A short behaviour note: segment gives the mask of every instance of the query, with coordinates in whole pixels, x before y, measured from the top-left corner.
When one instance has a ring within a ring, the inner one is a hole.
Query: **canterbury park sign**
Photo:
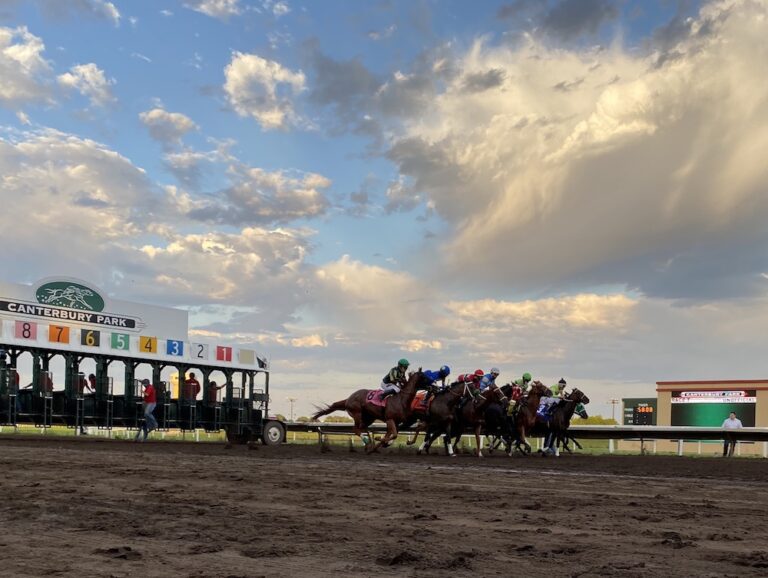
[[[46,280],[37,286],[34,294],[37,303],[29,302],[25,300],[0,299],[0,311],[22,316],[64,321],[131,330],[140,329],[144,325],[139,318],[135,317],[104,312],[105,301],[98,291],[74,280],[56,280]]]

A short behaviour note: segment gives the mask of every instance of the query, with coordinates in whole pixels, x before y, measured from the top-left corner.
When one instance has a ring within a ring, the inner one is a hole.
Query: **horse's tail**
[[[333,412],[346,409],[346,405],[347,399],[338,401],[325,407],[325,408],[317,412],[312,416],[312,420],[316,420],[321,417],[329,414]]]

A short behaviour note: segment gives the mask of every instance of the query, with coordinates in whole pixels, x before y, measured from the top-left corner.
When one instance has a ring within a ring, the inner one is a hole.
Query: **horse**
[[[427,412],[423,412],[417,409],[412,412],[408,420],[402,427],[407,427],[420,418],[420,422],[416,429],[414,437],[407,442],[408,446],[414,444],[418,437],[419,432],[425,430],[425,440],[419,448],[418,453],[428,453],[432,444],[440,435],[445,434],[444,443],[447,455],[455,456],[450,440],[452,436],[452,426],[456,414],[455,410],[456,406],[463,396],[468,394],[468,385],[463,382],[455,382],[448,387],[436,393]]]
[[[562,442],[562,448],[569,453],[572,453],[572,451],[568,444],[571,440],[579,450],[584,449],[581,445],[570,433],[566,433],[564,438]],[[585,408],[581,405],[577,405],[574,411],[574,413],[582,419],[586,420],[589,416]]]
[[[542,397],[551,396],[552,392],[549,388],[539,381],[534,381],[528,394],[521,401],[519,409],[513,418],[512,428],[515,434],[515,449],[526,455],[531,453],[531,447],[526,438],[527,435],[532,429],[536,423],[536,413]],[[510,457],[514,448],[509,447],[507,451]]]
[[[504,442],[508,449],[512,442],[512,437],[513,433],[510,422],[507,416],[507,410],[511,399],[507,403],[502,403],[498,402],[489,404],[485,413],[485,425],[484,432],[489,441],[488,446],[488,452],[492,453]],[[507,397],[511,398],[512,393],[513,384],[506,384],[500,388],[502,393]]]
[[[353,433],[361,437],[367,453],[378,451],[379,447],[387,447],[398,435],[397,424],[404,422],[411,412],[410,406],[418,389],[428,389],[431,385],[431,380],[420,370],[411,374],[400,392],[389,397],[382,405],[381,390],[374,390],[362,389],[356,391],[347,398],[333,403],[318,411],[312,416],[313,420],[336,411],[345,410],[354,420]],[[387,432],[375,445],[368,430],[371,424],[377,420],[384,421],[387,425]]]
[[[457,409],[455,420],[457,427],[452,429],[454,438],[453,444],[454,452],[457,448],[462,434],[469,426],[474,428],[476,444],[476,453],[477,457],[484,457],[480,448],[480,435],[485,423],[485,411],[489,404],[499,400],[506,399],[506,396],[498,386],[492,384],[483,392],[479,394],[473,399]]]
[[[580,403],[585,404],[589,404],[589,398],[582,392],[578,388],[574,388],[568,395],[553,408],[548,423],[539,417],[531,434],[545,436],[545,447],[542,453],[545,455],[549,454],[556,454],[556,447],[557,443],[563,443],[568,428],[576,407]]]

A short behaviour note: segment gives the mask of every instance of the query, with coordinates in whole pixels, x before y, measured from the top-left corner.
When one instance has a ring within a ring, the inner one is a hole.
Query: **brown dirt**
[[[491,457],[424,457],[394,452],[368,456],[339,447],[326,454],[311,446],[260,447],[256,452],[210,444],[152,443],[136,444],[116,441],[0,438],[0,575],[5,576],[378,576],[515,575],[538,576],[767,576],[768,495],[764,481],[768,460],[603,456],[564,456],[558,459]]]

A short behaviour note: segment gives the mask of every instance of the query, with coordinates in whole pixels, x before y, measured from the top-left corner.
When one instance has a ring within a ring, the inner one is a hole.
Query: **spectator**
[[[735,412],[730,412],[729,417],[722,423],[722,428],[726,430],[723,452],[723,457],[729,457],[733,456],[736,442],[731,432],[733,430],[737,430],[742,428],[742,422],[737,417]]]
[[[197,397],[201,390],[200,384],[196,378],[194,372],[191,372],[186,380],[185,379],[183,390],[183,399],[187,401],[194,401]]]
[[[214,407],[218,400],[218,391],[226,387],[227,384],[217,385],[216,381],[210,381],[208,387],[208,406]]]
[[[156,404],[156,394],[155,389],[148,379],[142,379],[142,385],[144,388],[143,400],[144,416],[144,422],[141,429],[138,429],[135,441],[140,441],[140,436],[143,431],[144,435],[142,441],[146,441],[149,433],[159,427],[153,414]]]
[[[92,392],[90,382],[85,378],[84,374],[78,374],[77,385],[77,391],[79,396],[84,396],[87,389],[89,394]]]
[[[88,377],[88,386],[91,392],[95,394],[96,390],[96,377],[92,372]]]

